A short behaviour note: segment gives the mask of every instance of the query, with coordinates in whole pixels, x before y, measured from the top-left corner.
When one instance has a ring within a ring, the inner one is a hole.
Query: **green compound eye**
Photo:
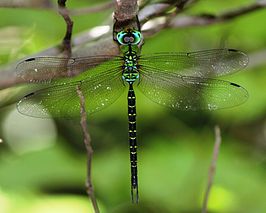
[[[134,43],[132,44],[136,44],[135,45],[139,43],[140,43],[141,39],[141,37],[142,37],[140,32],[138,31],[134,31],[136,30],[132,31],[132,35],[134,36]]]
[[[130,45],[128,44],[134,45],[138,45],[136,44],[140,43],[141,39],[141,33],[139,31],[133,30],[130,30],[126,31],[122,31],[117,34],[117,41],[118,41],[120,45]]]
[[[127,33],[124,31],[122,31],[118,33],[117,36],[117,41],[120,43],[118,44],[125,45],[124,40],[124,38]]]

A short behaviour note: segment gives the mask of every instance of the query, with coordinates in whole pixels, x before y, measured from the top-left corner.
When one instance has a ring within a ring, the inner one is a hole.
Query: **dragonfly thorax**
[[[128,51],[124,56],[124,62],[122,75],[122,79],[127,82],[134,82],[139,78],[139,74],[137,61],[138,57],[136,53],[137,52],[132,51]]]

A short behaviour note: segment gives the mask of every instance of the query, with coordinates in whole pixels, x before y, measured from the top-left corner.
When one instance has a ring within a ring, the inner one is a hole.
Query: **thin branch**
[[[47,10],[56,11],[59,9],[55,6],[54,6],[50,0],[31,0],[23,1],[19,0],[15,1],[5,0],[1,0],[0,3],[0,7],[5,8],[27,8],[32,9]],[[94,6],[87,7],[74,9],[69,9],[69,15],[74,16],[87,15],[87,14],[100,12],[111,8],[114,6],[114,2],[108,2],[104,3]]]
[[[182,28],[196,26],[201,26],[210,25],[214,24],[227,22],[247,14],[257,11],[266,7],[266,0],[260,0],[262,1],[257,1],[247,6],[227,11],[219,15],[212,14],[208,14],[191,16],[172,16],[170,12],[170,14],[165,14],[161,15],[158,11],[156,13],[153,17],[160,17],[165,19],[159,21],[161,22],[156,21],[156,18],[149,20],[148,28],[143,29],[145,30],[144,35],[147,36],[151,36],[158,32],[159,32],[163,29],[170,28]],[[146,17],[147,16],[152,17],[152,14],[145,15],[141,10],[140,12],[141,15],[140,20],[142,23]],[[159,10],[165,10],[169,9],[166,4]],[[194,1],[188,2],[189,6],[196,3]],[[179,9],[178,13],[182,12]],[[169,7],[172,5],[168,5]]]
[[[90,135],[88,131],[87,122],[87,116],[85,102],[85,98],[80,88],[81,84],[76,87],[77,95],[79,96],[80,102],[80,117],[81,115],[80,124],[82,129],[83,135],[83,139],[84,143],[87,153],[87,174],[86,187],[88,196],[91,200],[95,213],[99,213],[100,212],[94,192],[92,181],[91,170],[93,150],[91,143],[91,139]],[[72,34],[73,22],[70,17],[67,9],[65,4],[67,0],[58,0],[59,12],[61,14],[65,21],[67,26],[66,33],[62,43],[63,49],[64,54],[68,56],[69,57],[71,57],[71,38]]]
[[[50,0],[23,0],[25,1],[17,0],[1,0],[0,5],[0,7],[15,8],[32,8],[36,9],[37,8],[48,9],[52,8],[52,4]]]
[[[141,9],[138,15],[139,16],[139,20],[144,24],[145,24],[145,22],[153,18],[160,17],[170,15],[171,18],[174,14],[174,16],[182,12],[183,12],[194,4],[198,0],[181,0],[174,4],[170,2],[168,4],[167,2],[152,4],[146,6]],[[173,12],[169,13],[170,9]]]
[[[174,28],[202,25],[207,25],[214,24],[231,20],[242,16],[252,12],[257,11],[266,7],[266,0],[261,0],[263,1],[257,1],[247,6],[228,11],[225,12],[219,15],[208,14],[195,16],[186,16],[176,17],[170,21],[167,27]]]
[[[108,2],[98,5],[95,6],[82,8],[69,10],[69,14],[73,16],[77,16],[85,14],[95,13],[99,12],[112,8],[114,6],[114,2],[112,1],[110,2]]]
[[[204,198],[202,210],[202,213],[207,213],[208,200],[209,198],[211,188],[213,183],[214,177],[216,170],[217,161],[220,147],[222,141],[221,136],[220,129],[218,125],[216,125],[214,131],[215,129],[215,142],[213,152],[212,161],[209,169],[208,180],[208,181]]]
[[[245,6],[241,8],[225,12],[226,13],[221,14],[219,18],[223,20],[230,19],[241,16],[247,14],[251,12],[258,11],[256,10],[262,9],[266,7],[266,0],[259,0],[247,6]]]
[[[71,39],[73,26],[73,22],[70,17],[69,14],[69,13],[66,7],[66,0],[58,0],[58,11],[63,18],[64,18],[67,27],[65,36],[63,40],[62,45],[63,54],[68,56],[69,58],[71,55]]]
[[[94,193],[94,189],[92,183],[91,171],[92,169],[92,159],[93,151],[91,143],[91,138],[88,131],[87,122],[87,117],[85,105],[85,99],[80,87],[82,85],[78,85],[76,89],[78,95],[80,99],[80,113],[81,117],[80,124],[82,128],[83,134],[84,142],[87,152],[87,179],[86,183],[87,193],[92,202],[95,213],[99,213],[100,212],[98,206],[96,198]]]

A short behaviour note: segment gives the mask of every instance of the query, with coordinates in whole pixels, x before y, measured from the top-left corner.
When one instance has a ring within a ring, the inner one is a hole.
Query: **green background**
[[[140,201],[139,205],[132,205],[130,201],[130,182],[129,155],[127,137],[127,116],[126,93],[109,107],[89,117],[89,128],[94,149],[93,162],[93,180],[96,196],[102,212],[200,212],[208,177],[208,169],[210,164],[214,142],[214,124],[220,124],[222,134],[222,143],[217,164],[217,170],[209,201],[209,212],[266,212],[266,170],[266,94],[266,30],[265,25],[266,15],[265,10],[259,10],[228,22],[205,26],[190,27],[181,29],[166,29],[151,37],[145,39],[142,53],[181,51],[192,51],[224,47],[239,49],[247,53],[250,58],[250,64],[246,69],[224,79],[237,83],[247,89],[250,97],[247,102],[238,107],[210,112],[188,112],[170,111],[150,101],[142,94],[137,92],[137,122],[139,150],[138,156]],[[7,213],[86,212],[92,212],[91,202],[87,199],[84,187],[86,176],[86,156],[78,120],[48,119],[35,119],[20,115],[14,105],[0,109],[0,138],[4,139],[0,146],[0,212]],[[61,42],[65,28],[62,18],[51,10],[0,8],[0,63],[4,66],[19,59],[38,52]],[[201,0],[185,13],[191,15],[206,13],[218,13],[247,5],[253,1],[238,0],[234,1]],[[73,17],[74,25],[74,36],[80,32],[100,24],[110,16],[112,9],[103,12]],[[69,1],[68,8],[75,8],[95,5],[97,1]]]

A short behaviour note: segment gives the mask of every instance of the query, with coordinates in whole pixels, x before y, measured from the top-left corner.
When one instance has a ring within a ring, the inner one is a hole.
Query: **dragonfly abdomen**
[[[138,202],[138,186],[137,167],[137,148],[136,129],[136,99],[135,94],[133,88],[133,83],[131,82],[129,83],[128,100],[128,112],[129,132],[129,141],[130,153],[131,173],[131,191],[132,201]]]

